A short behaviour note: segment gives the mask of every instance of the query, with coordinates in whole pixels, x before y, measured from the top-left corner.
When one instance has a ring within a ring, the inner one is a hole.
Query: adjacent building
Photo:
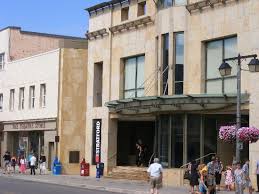
[[[54,157],[58,156],[64,167],[64,173],[72,173],[79,170],[79,164],[80,157],[84,157],[85,147],[74,143],[79,140],[84,144],[86,98],[86,76],[87,54],[87,40],[80,38],[24,31],[17,27],[8,27],[0,31],[0,109],[1,143],[1,157],[7,149],[13,155],[18,156],[23,155],[27,157],[33,152],[38,157],[42,154],[46,156],[47,160],[48,168],[50,168]]]
[[[231,164],[235,153],[235,145],[222,142],[218,138],[218,130],[220,126],[234,124],[236,108],[236,64],[232,64],[232,75],[224,78],[221,77],[218,69],[224,58],[235,57],[239,54],[259,54],[259,16],[257,11],[259,4],[257,0],[224,1],[214,0],[111,0],[86,9],[90,15],[89,24],[89,30],[86,35],[88,40],[88,69],[86,127],[86,159],[94,166],[96,162],[101,161],[105,163],[105,171],[108,175],[117,166],[135,166],[135,143],[140,139],[148,147],[147,162],[154,156],[158,156],[165,168],[165,184],[172,185],[183,185],[180,167],[195,159],[200,159],[206,162],[215,152],[219,155],[225,165]],[[258,88],[255,84],[258,80],[259,74],[242,71],[242,126],[259,126],[258,119]],[[243,145],[242,159],[249,157],[251,161],[251,172],[255,172],[255,163],[259,158],[259,143]],[[243,61],[243,69],[247,68],[248,61]]]

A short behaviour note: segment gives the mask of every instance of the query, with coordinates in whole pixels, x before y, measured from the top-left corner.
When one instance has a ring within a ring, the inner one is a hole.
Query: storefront
[[[33,153],[38,159],[40,155],[45,155],[51,162],[54,157],[55,153],[53,148],[55,140],[56,132],[56,121],[53,119],[47,119],[45,120],[30,120],[26,121],[8,122],[4,122],[4,146],[7,150],[11,152],[11,154],[17,157],[24,155],[27,159],[29,155]]]

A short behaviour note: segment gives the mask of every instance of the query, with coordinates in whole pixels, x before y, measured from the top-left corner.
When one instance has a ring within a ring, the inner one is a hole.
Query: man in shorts
[[[150,178],[151,190],[151,194],[158,194],[158,189],[161,187],[162,183],[162,177],[163,179],[162,175],[163,169],[161,164],[159,164],[159,160],[160,159],[156,158],[154,159],[154,163],[150,165],[147,171],[149,174]]]
[[[208,172],[207,179],[207,183],[209,194],[214,194],[216,191],[216,182],[215,175],[216,171],[215,164],[216,159],[215,156],[212,156],[211,160],[212,161],[207,164]]]
[[[245,162],[245,163],[242,168],[243,172],[244,172],[245,180],[245,188],[246,186],[249,190],[249,194],[252,194],[253,190],[252,185],[249,174],[249,162],[251,162],[247,159]]]
[[[5,173],[10,173],[10,169],[11,165],[10,167],[11,163],[10,165],[11,159],[11,157],[10,152],[6,151],[4,157],[3,155],[5,169]]]

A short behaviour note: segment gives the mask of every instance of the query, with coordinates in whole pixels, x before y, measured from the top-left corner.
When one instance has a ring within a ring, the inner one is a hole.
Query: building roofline
[[[112,0],[104,2],[103,2],[99,4],[97,4],[93,6],[87,8],[84,10],[89,11],[87,12],[91,15],[92,12],[97,12],[99,10],[103,10],[107,8],[110,8],[114,6],[119,4],[121,5],[126,2],[130,2],[130,0]]]
[[[36,32],[30,31],[26,31],[22,30],[22,28],[21,27],[13,26],[9,26],[7,27],[6,27],[0,30],[0,32],[6,30],[6,29],[10,29],[19,30],[21,34],[25,34],[39,36],[51,37],[56,38],[68,39],[81,40],[85,40],[85,38],[81,37],[70,36],[62,35],[54,34],[46,33]]]

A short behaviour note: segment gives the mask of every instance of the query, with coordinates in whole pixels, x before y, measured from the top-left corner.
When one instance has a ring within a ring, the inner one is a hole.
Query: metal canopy
[[[108,107],[111,113],[128,114],[146,114],[159,112],[176,111],[200,111],[217,110],[232,107],[236,105],[236,94],[202,94],[198,95],[196,94],[194,95],[185,95],[163,96],[156,96],[144,97],[132,98],[128,99],[116,100],[105,103],[105,106]],[[244,104],[249,101],[249,94],[242,94],[242,103]]]

